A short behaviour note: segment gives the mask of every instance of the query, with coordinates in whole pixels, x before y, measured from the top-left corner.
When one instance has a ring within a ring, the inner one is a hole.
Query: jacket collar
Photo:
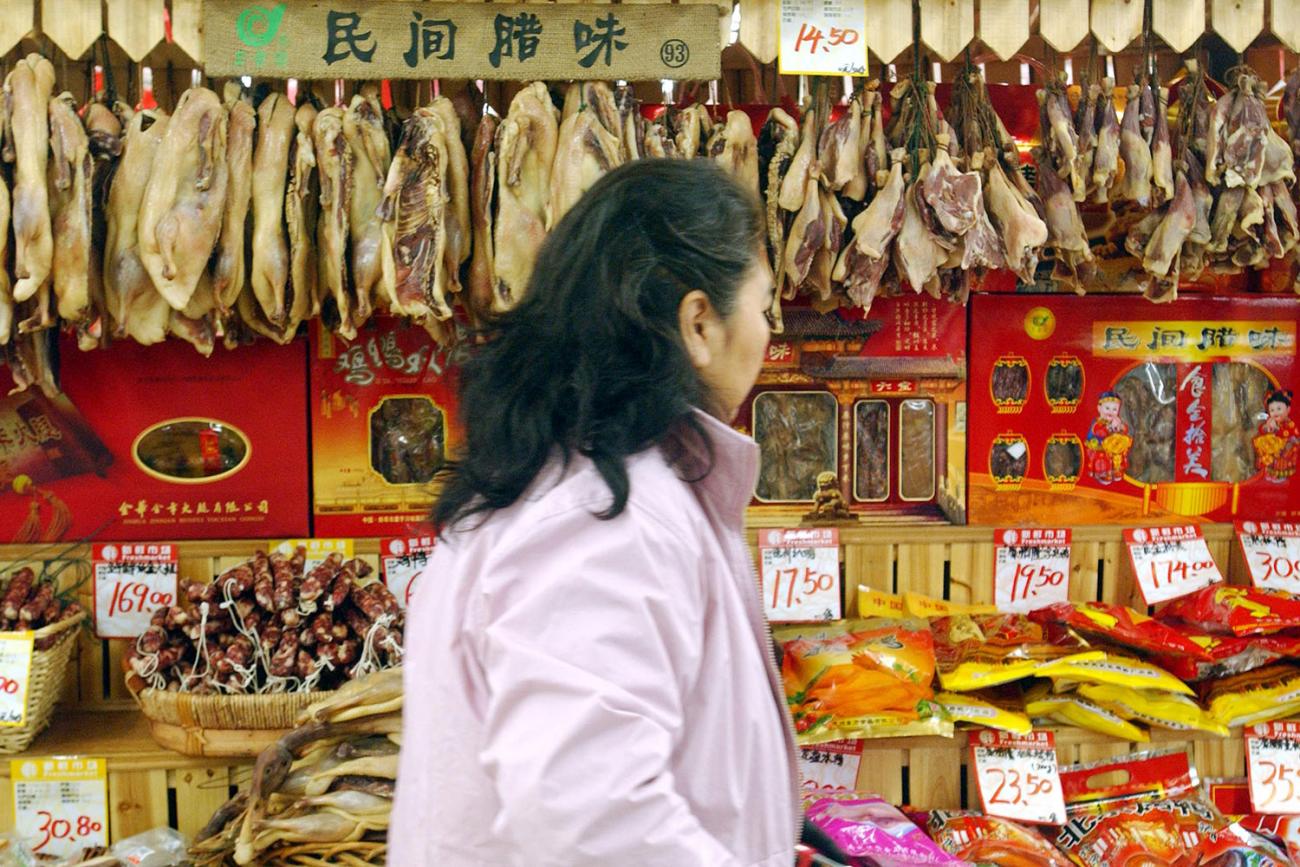
[[[706,506],[727,521],[739,527],[743,526],[745,510],[751,501],[759,470],[759,446],[753,439],[699,409],[692,411],[692,417],[712,447],[712,463],[702,441],[688,431],[680,432],[664,445],[669,459],[677,465],[679,471],[692,485],[697,495]]]

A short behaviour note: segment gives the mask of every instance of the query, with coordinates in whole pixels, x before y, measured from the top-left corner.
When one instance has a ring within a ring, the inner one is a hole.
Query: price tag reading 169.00
[[[767,618],[774,622],[802,622],[834,620],[841,617],[841,581],[839,563],[838,530],[830,528],[792,530],[759,530],[759,553],[762,591]]]
[[[124,544],[98,544],[94,546],[95,616],[96,635],[101,638],[134,638],[145,631],[155,610],[175,605],[177,598],[178,563],[175,547],[169,544]]]
[[[1142,596],[1148,606],[1182,597],[1215,583],[1222,583],[1223,577],[1198,526],[1186,525],[1127,529],[1124,534],[1131,562]]]
[[[1036,824],[1060,825],[1065,822],[1066,814],[1053,737],[1051,732],[1037,731],[1025,735],[982,729],[971,733],[970,742],[978,785],[985,812],[992,816]]]
[[[1245,737],[1251,805],[1257,814],[1300,814],[1300,722],[1274,722],[1255,725],[1247,728]]]
[[[1056,603],[1068,601],[1071,531],[1067,529],[999,529],[995,534],[995,602],[999,611],[1009,613],[1024,613]]]

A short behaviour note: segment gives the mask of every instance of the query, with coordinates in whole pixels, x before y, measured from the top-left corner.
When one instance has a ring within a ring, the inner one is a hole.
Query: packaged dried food
[[[1275,635],[1246,638],[1188,633],[1187,637],[1204,649],[1210,658],[1206,660],[1196,660],[1185,657],[1153,657],[1155,661],[1175,676],[1186,682],[1217,680],[1256,669],[1285,658],[1300,658],[1300,637]]]
[[[872,619],[787,627],[774,632],[782,651],[782,672],[788,704],[800,744],[812,744],[837,739],[880,737],[910,734],[951,734],[952,726],[933,697],[932,683],[935,670],[933,638],[924,620]]]
[[[991,449],[989,462],[990,474],[1000,482],[1018,482],[1024,478],[1028,467],[1029,449],[1023,437],[1005,437],[994,443]]]
[[[1259,834],[1252,832],[1239,824],[1235,823],[1205,836],[1197,852],[1199,867],[1289,867],[1293,862],[1283,848]]]
[[[1037,676],[1051,678],[1056,682],[1106,684],[1194,695],[1194,691],[1184,683],[1154,664],[1112,654],[1105,654],[1103,658],[1082,660],[1067,659],[1050,662],[1038,670]]]
[[[1286,663],[1278,663],[1216,681],[1208,681],[1202,684],[1201,697],[1207,709],[1218,722],[1231,728],[1284,718],[1300,711],[1300,666]]]
[[[1044,475],[1049,482],[1055,484],[1071,484],[1077,481],[1080,476],[1083,465],[1083,448],[1077,436],[1052,435],[1048,440],[1044,450]]]
[[[1110,711],[1074,693],[1053,693],[1048,682],[1042,681],[1029,688],[1025,695],[1025,711],[1031,718],[1043,718],[1108,735],[1125,741],[1145,742],[1150,739],[1145,731]]]
[[[927,399],[909,399],[899,403],[900,430],[899,497],[906,502],[927,501],[935,496],[936,476],[935,468],[936,460],[935,437],[936,423],[934,402]]]
[[[855,461],[854,494],[856,499],[863,502],[882,502],[889,498],[890,486],[889,482],[890,462],[889,458],[890,406],[885,400],[864,400],[855,403]]]
[[[770,391],[759,394],[753,401],[753,436],[760,446],[761,468],[755,495],[760,501],[771,502],[811,501],[817,486],[817,476],[824,472],[834,472],[837,468],[838,401],[829,391]]]
[[[1084,372],[1080,359],[1074,356],[1056,356],[1049,362],[1045,378],[1046,400],[1054,411],[1063,412],[1072,411],[1079,403],[1083,394]]]
[[[852,793],[821,798],[807,809],[807,820],[821,828],[844,853],[880,867],[919,867],[924,864],[939,867],[966,867],[966,862],[949,854],[932,840],[897,808],[876,797],[866,797]]]
[[[1290,629],[1300,628],[1300,600],[1285,592],[1222,584],[1215,584],[1174,600],[1162,608],[1158,616],[1162,621],[1188,624],[1209,633],[1223,635],[1246,636],[1267,635]]]
[[[1015,407],[1023,406],[1028,395],[1030,384],[1030,374],[1028,365],[1022,357],[1011,355],[998,358],[993,366],[990,379],[990,387],[993,400],[998,407],[1005,410]]]
[[[1206,731],[1226,737],[1230,734],[1229,730],[1219,723],[1194,700],[1184,695],[1111,684],[1085,684],[1078,685],[1079,694],[1127,720],[1140,722],[1151,726],[1180,731],[1193,730]]]
[[[931,623],[940,684],[947,691],[966,692],[1016,681],[1033,674],[1046,663],[1063,658],[1102,658],[1102,651],[1091,651],[1075,636],[1063,632],[1052,638],[1044,626],[1021,614],[997,614],[979,616],[957,615],[935,619]]]
[[[1066,629],[1073,630],[1088,637],[1103,639],[1113,644],[1152,654],[1208,660],[1209,655],[1204,648],[1191,640],[1183,633],[1144,614],[1125,607],[1099,602],[1079,602],[1075,603],[1059,603],[1036,610],[1029,615],[1035,621],[1044,625],[1051,631]]]
[[[1152,750],[1125,756],[1065,766],[1060,769],[1063,797],[1070,812],[1096,814],[1137,801],[1167,801],[1185,798],[1197,792],[1200,782],[1186,752],[1181,750]]]
[[[983,815],[972,811],[936,811],[928,815],[926,830],[934,841],[946,852],[968,862],[997,867],[1070,867],[1070,861],[1047,840],[1035,831],[1012,821]]]
[[[980,726],[1022,734],[1028,734],[1033,728],[1030,720],[1025,714],[1007,709],[972,695],[946,692],[940,692],[935,695],[935,701],[939,703],[953,722],[965,722]]]

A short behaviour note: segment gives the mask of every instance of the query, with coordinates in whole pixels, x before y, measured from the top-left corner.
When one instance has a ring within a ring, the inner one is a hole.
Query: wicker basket
[[[39,733],[50,724],[55,704],[62,693],[65,675],[69,667],[69,661],[76,644],[76,627],[87,617],[85,611],[34,631],[36,644],[50,642],[49,646],[33,652],[26,698],[26,721],[21,727],[0,727],[0,753],[9,754],[23,751],[29,747]]]

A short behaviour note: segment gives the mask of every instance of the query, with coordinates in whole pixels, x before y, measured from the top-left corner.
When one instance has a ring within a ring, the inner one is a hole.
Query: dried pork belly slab
[[[1002,443],[993,444],[990,456],[990,473],[997,478],[1023,479],[1028,465],[1028,451],[1022,442]]]
[[[1213,368],[1212,403],[1212,452],[1211,477],[1216,481],[1237,483],[1246,481],[1257,473],[1253,440],[1265,416],[1264,401],[1273,388],[1268,375],[1258,367],[1244,362],[1216,363]]]
[[[760,446],[761,468],[756,490],[757,499],[768,501],[811,501],[816,488],[817,474],[835,471],[837,464],[838,405],[835,397],[827,392],[764,392],[754,399],[754,437]]]
[[[1078,402],[1082,397],[1084,371],[1080,364],[1064,363],[1052,361],[1047,368],[1045,385],[1048,401]]]
[[[992,374],[992,390],[994,399],[1000,401],[1010,401],[1023,402],[1027,397],[1029,385],[1029,372],[1027,367],[1023,365],[995,365]]]
[[[1139,482],[1150,484],[1173,482],[1175,477],[1176,391],[1175,364],[1147,362],[1132,369],[1116,383],[1115,390],[1122,400],[1121,417],[1128,426],[1133,442],[1128,457],[1127,475]]]
[[[1082,450],[1079,442],[1051,442],[1046,445],[1044,456],[1044,468],[1047,476],[1057,478],[1078,478],[1081,472],[1082,464]]]
[[[924,399],[905,400],[900,404],[899,493],[902,499],[912,501],[930,500],[935,494],[935,406],[933,401]]]
[[[876,502],[886,500],[889,494],[889,449],[890,412],[888,403],[881,400],[863,400],[855,405],[855,459],[854,498],[859,501]]]

